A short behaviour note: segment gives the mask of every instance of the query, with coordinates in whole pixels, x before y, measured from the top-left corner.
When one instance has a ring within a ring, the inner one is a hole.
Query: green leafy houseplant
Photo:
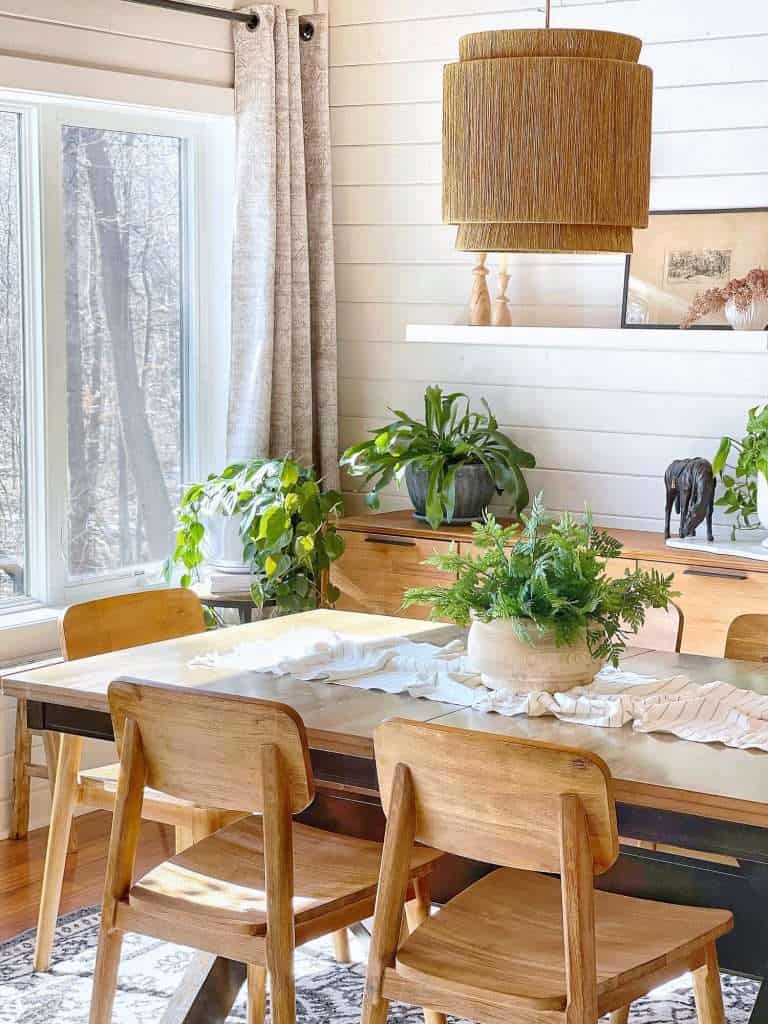
[[[478,557],[453,552],[428,558],[427,563],[457,577],[451,586],[415,588],[406,591],[404,605],[430,604],[433,618],[448,618],[460,625],[469,625],[473,617],[485,623],[506,618],[518,639],[531,645],[539,634],[550,633],[559,647],[586,641],[591,657],[617,664],[630,636],[644,624],[646,608],[667,608],[672,595],[672,576],[665,577],[657,571],[636,570],[614,580],[605,574],[606,559],[620,557],[621,545],[614,537],[594,528],[588,511],[585,524],[580,526],[568,512],[556,522],[548,523],[540,494],[534,501],[530,515],[522,517],[525,525],[521,536],[515,527],[502,528],[490,514],[480,523],[473,524],[474,544],[482,551]]]
[[[373,509],[379,509],[379,492],[394,479],[400,484],[409,468],[427,473],[425,516],[432,527],[437,528],[442,521],[452,522],[456,503],[456,476],[462,466],[484,466],[499,495],[507,491],[516,516],[528,503],[529,495],[522,469],[535,467],[535,457],[518,446],[502,432],[486,401],[482,400],[485,413],[471,411],[468,397],[462,393],[443,394],[441,387],[430,386],[424,394],[424,422],[413,419],[401,410],[391,410],[397,419],[383,427],[373,430],[371,439],[348,448],[339,462],[353,476],[361,476],[370,487],[366,502]]]
[[[760,473],[768,480],[768,405],[749,408],[745,436],[740,440],[727,436],[723,437],[713,461],[713,470],[719,477],[724,491],[714,504],[725,509],[726,513],[737,516],[731,530],[733,540],[737,529],[757,529],[760,524],[752,520],[757,512],[757,478]],[[735,465],[728,462],[735,454]]]
[[[256,459],[227,466],[220,474],[211,474],[205,482],[188,486],[177,510],[176,548],[164,567],[169,581],[176,565],[183,567],[182,586],[188,586],[199,577],[199,570],[204,561],[205,518],[213,514],[240,517],[243,560],[251,569],[253,576],[251,591],[255,605],[275,604],[280,613],[294,612],[316,607],[319,602],[322,573],[344,552],[344,541],[335,529],[334,520],[342,509],[342,496],[336,491],[322,492],[313,470],[289,458],[268,460]],[[339,597],[338,589],[329,583],[326,587],[326,599],[333,604]]]

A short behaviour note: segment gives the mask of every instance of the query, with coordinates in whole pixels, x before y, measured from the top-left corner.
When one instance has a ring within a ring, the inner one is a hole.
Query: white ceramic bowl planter
[[[576,686],[590,683],[605,662],[593,658],[588,649],[586,642],[557,647],[551,632],[540,633],[534,628],[530,628],[531,643],[527,643],[517,638],[510,619],[499,619],[486,623],[474,618],[468,636],[468,653],[470,666],[481,673],[483,683],[491,689],[506,689],[518,693],[544,691],[554,693],[568,690]]]
[[[238,513],[229,516],[217,512],[205,513],[201,510],[199,518],[205,529],[201,550],[209,567],[219,572],[248,573],[251,567],[244,562],[243,553],[243,543],[240,533],[242,515]]]

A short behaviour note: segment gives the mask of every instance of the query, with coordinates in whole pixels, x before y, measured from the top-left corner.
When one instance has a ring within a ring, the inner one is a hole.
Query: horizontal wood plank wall
[[[459,36],[470,31],[541,25],[541,4],[529,0],[330,0],[332,123],[340,365],[341,443],[357,442],[395,406],[418,414],[424,386],[432,381],[488,398],[504,427],[537,454],[540,468],[530,475],[534,488],[543,488],[550,507],[580,510],[587,501],[605,526],[657,530],[663,522],[663,470],[673,458],[699,454],[711,457],[721,434],[741,431],[746,408],[764,398],[768,381],[768,356],[628,351],[566,351],[405,342],[406,323],[466,323],[466,302],[471,284],[471,256],[453,251],[454,230],[440,223],[441,74],[445,62],[456,58]],[[760,0],[682,0],[555,0],[552,25],[627,31],[645,39],[641,59],[655,74],[652,206],[658,210],[768,205],[768,6]],[[621,256],[512,256],[509,295],[515,325],[618,327],[624,268]],[[394,487],[386,489],[382,508],[398,508],[409,503]],[[346,481],[349,511],[363,509],[353,482]]]

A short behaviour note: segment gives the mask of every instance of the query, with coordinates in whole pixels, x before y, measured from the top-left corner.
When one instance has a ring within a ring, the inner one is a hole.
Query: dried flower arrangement
[[[737,309],[741,311],[748,310],[754,301],[768,302],[768,270],[754,267],[745,277],[732,279],[723,288],[713,288],[697,294],[681,324],[681,328],[687,328],[706,315],[723,310],[729,300],[733,299]]]

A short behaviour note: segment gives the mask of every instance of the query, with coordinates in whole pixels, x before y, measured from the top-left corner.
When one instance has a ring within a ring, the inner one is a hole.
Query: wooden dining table
[[[569,724],[550,718],[506,717],[417,698],[319,681],[303,682],[291,677],[191,664],[200,656],[229,650],[241,643],[261,643],[308,628],[328,629],[357,638],[405,637],[442,644],[460,634],[456,627],[400,618],[321,610],[195,635],[76,661],[14,671],[2,679],[2,694],[25,699],[31,728],[107,740],[113,737],[107,702],[107,688],[112,678],[128,677],[205,690],[277,700],[293,707],[305,720],[317,786],[317,798],[301,818],[311,824],[369,838],[382,839],[385,822],[378,794],[372,738],[377,724],[394,716],[575,746],[596,752],[612,770],[622,848],[616,866],[596,881],[600,888],[669,902],[732,908],[736,928],[718,944],[722,968],[762,980],[751,1020],[768,1022],[768,931],[768,753],[686,741],[666,734],[640,734],[628,726],[616,729]],[[242,965],[207,956],[198,957],[164,1018],[164,1024],[224,1023],[244,976]],[[768,694],[768,665],[629,648],[622,662],[631,671],[662,678],[683,673],[696,683],[723,680],[741,688]],[[446,899],[488,870],[489,866],[452,857],[443,863],[433,889],[438,902]]]

